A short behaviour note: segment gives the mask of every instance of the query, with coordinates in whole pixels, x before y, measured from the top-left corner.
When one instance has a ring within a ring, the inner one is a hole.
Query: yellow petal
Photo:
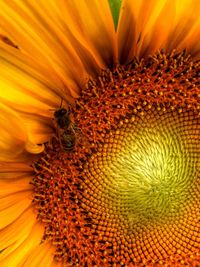
[[[52,266],[55,249],[51,244],[50,242],[46,242],[37,246],[29,255],[21,266],[24,267],[31,267],[48,267]]]
[[[126,63],[130,62],[133,58],[139,54],[139,49],[143,41],[144,35],[146,35],[154,24],[160,13],[166,1],[160,0],[151,0],[147,1],[139,0],[141,1],[133,0],[124,0],[122,3],[117,33],[118,37],[119,59],[121,63]]]
[[[199,38],[200,34],[200,1],[196,0],[186,0],[182,1],[180,0],[176,0],[176,23],[174,23],[174,25],[173,30],[169,39],[169,42],[167,47],[169,46],[171,49],[172,45],[175,47],[177,46],[180,49],[187,49],[188,52],[194,57],[199,58],[200,48]]]
[[[62,262],[57,261],[53,261],[51,265],[51,267],[63,267],[63,266]]]
[[[17,49],[19,49],[19,48],[16,44],[12,42],[12,40],[7,37],[5,32],[3,30],[1,30],[0,36],[0,40],[4,43],[8,45]],[[4,34],[2,33],[4,32]]]
[[[1,217],[0,224],[0,229],[4,228],[5,227],[16,220],[31,204],[32,202],[32,191],[28,190],[29,191],[19,192],[11,195],[5,196],[7,197],[0,198],[0,219]]]
[[[84,52],[83,47],[90,53],[101,68],[104,68],[113,65],[113,62],[116,62],[116,38],[113,21],[109,5],[107,0],[92,0],[86,1],[66,0],[58,1],[60,9],[62,15],[65,19],[63,21],[64,25],[68,30],[67,35],[69,39],[76,48],[80,55],[83,62],[87,61],[87,53]],[[78,48],[78,43],[81,45]]]
[[[28,113],[28,111],[23,113],[20,112],[20,115],[26,127],[28,133],[29,139],[33,144],[41,144],[46,142],[52,137],[53,129],[53,116],[52,107],[49,111],[48,109],[48,117],[46,116],[40,116],[42,115]]]
[[[25,148],[27,152],[34,154],[38,154],[42,152],[43,152],[44,148],[44,145],[43,144],[39,145],[37,145],[29,141],[25,143],[27,144],[26,145]]]
[[[121,5],[119,20],[117,30],[118,53],[119,62],[122,64],[129,62],[133,57],[133,53],[134,47],[137,41],[137,37],[138,39],[140,34],[136,33],[137,28],[136,25],[136,21],[138,18],[139,11],[141,7],[142,2],[138,1],[124,0]]]
[[[14,179],[24,174],[25,172],[25,175],[32,173],[33,169],[28,164],[15,162],[14,163],[0,162],[0,178],[5,179],[12,179],[12,175]]]
[[[59,108],[62,99],[61,95],[64,94],[60,91],[56,92],[56,89],[51,82],[49,83],[47,78],[45,78],[32,67],[29,66],[29,62],[32,62],[30,58],[19,52],[16,54],[16,49],[0,48],[0,67],[1,71],[0,76],[0,97],[4,103],[12,107],[18,111],[25,124],[30,142],[37,144],[46,142],[50,139],[52,132],[52,119],[53,115],[52,108]],[[72,101],[70,97],[65,95],[65,101]]]
[[[25,212],[17,221],[5,229],[0,232],[1,239],[0,244],[1,248],[4,248],[3,252],[0,255],[0,266],[23,266],[23,263],[26,257],[32,253],[32,251],[40,245],[44,231],[44,227],[40,223],[36,223],[36,217],[31,209]],[[33,265],[28,265],[31,266]]]
[[[0,140],[0,160],[3,161],[13,161],[24,151],[26,142],[27,140],[27,135],[26,130],[21,119],[16,112],[15,112],[9,108],[2,104],[0,104],[0,127],[1,131]]]
[[[32,96],[38,97],[39,108],[41,104],[50,106],[55,105],[58,101],[58,99],[60,103],[61,96],[65,99],[70,102],[72,98],[71,88],[68,89],[64,81],[57,77],[55,72],[51,68],[47,66],[43,60],[39,60],[32,54],[28,54],[21,50],[15,49],[9,46],[2,42],[0,42],[0,62],[2,70],[7,67],[11,68],[13,72],[19,73],[25,76],[23,82],[28,79],[36,86],[41,89],[36,91],[32,91]],[[1,73],[2,78],[6,81],[6,77],[11,77],[6,75],[5,71]],[[31,92],[32,86],[30,89],[26,88],[27,91]]]
[[[54,80],[54,75],[46,70],[45,66],[40,66],[40,62],[35,63],[35,60],[15,49],[9,48],[4,45],[0,45],[0,65],[1,71],[0,76],[1,86],[0,97],[8,101],[15,106],[16,109],[25,112],[29,107],[29,112],[36,113],[40,115],[44,115],[48,114],[48,109],[53,106],[59,105],[61,101],[61,96],[62,92],[59,89],[59,84],[55,78]],[[69,97],[64,99],[69,100]]]
[[[26,191],[31,191],[33,187],[30,183],[32,179],[32,177],[33,171],[31,167],[25,164],[13,163],[0,163],[0,199],[13,194]]]
[[[163,48],[169,52],[174,49],[182,49],[187,48],[190,53],[197,56],[200,49],[199,42],[197,42],[200,29],[199,24],[200,26],[200,2],[197,0],[151,0],[147,1],[143,0],[139,1],[133,0],[124,0],[122,5],[119,22],[118,30],[117,35],[118,33],[119,58],[121,63],[126,63],[131,61],[135,56],[140,57],[146,57]]]
[[[34,55],[35,59],[40,62],[42,61],[53,74],[62,82],[65,89],[70,94],[76,94],[80,88],[80,84],[84,81],[85,76],[85,72],[81,62],[69,41],[62,30],[56,19],[56,14],[55,9],[51,10],[51,14],[55,14],[53,17],[48,14],[51,7],[50,0],[46,5],[46,1],[41,1],[37,2],[18,0],[20,1],[14,1],[12,0],[8,2],[4,1],[0,1],[0,13],[1,19],[0,24],[0,28],[7,37],[15,43],[16,43],[19,49],[30,55]]]
[[[0,141],[0,161],[8,161],[10,162],[18,160],[18,161],[22,160],[26,160],[26,151],[33,154],[40,153],[42,152],[44,148],[42,145],[38,145],[31,142],[28,136],[28,133],[26,128],[20,116],[10,108],[5,105],[1,104],[0,105],[0,126],[1,130]]]
[[[20,192],[22,192],[26,190],[32,190],[33,186],[31,186],[30,181],[31,180],[30,177],[23,177],[23,178],[15,180],[14,178],[12,182],[12,180],[8,182],[2,181],[2,179],[0,179],[0,199],[10,194],[14,194]]]
[[[8,182],[8,179],[1,179],[0,177],[0,199],[8,195],[29,190],[32,190],[32,187],[30,183],[31,177],[32,176],[28,177],[24,175],[26,174],[21,174],[20,176],[14,179],[10,179]],[[0,176],[1,178],[1,173]]]
[[[200,33],[200,2],[197,0],[174,0],[168,0],[165,5],[160,12],[160,14],[155,23],[150,28],[146,28],[147,33],[141,41],[141,46],[139,47],[141,56],[145,56],[156,51],[156,50],[164,48],[167,52],[171,52],[174,49],[182,50],[187,48],[187,52],[192,54],[193,57],[198,56],[198,51],[200,51],[200,46],[198,40]]]
[[[29,235],[32,229],[36,222],[36,214],[34,213],[32,208],[29,208],[24,211],[18,218],[5,228],[1,230],[0,231],[0,246],[1,250],[4,250],[3,253],[0,253],[0,261],[6,257],[16,249]]]
[[[52,131],[52,118],[47,116],[52,116],[52,112],[48,110],[52,108],[52,105],[59,106],[61,99],[60,97],[43,85],[41,84],[35,79],[29,75],[25,71],[21,71],[15,64],[15,59],[13,58],[13,63],[8,63],[8,56],[6,60],[6,53],[5,55],[5,59],[2,58],[3,53],[0,53],[0,65],[1,71],[0,78],[0,97],[3,102],[17,110],[21,116],[21,120],[25,124],[27,133],[30,141],[36,144],[41,143],[48,140]]]
[[[151,54],[155,53],[156,51],[166,47],[166,44],[168,40],[170,32],[172,31],[172,29],[176,12],[175,1],[169,0],[165,1],[163,1],[164,5],[163,5],[161,10],[153,16],[150,17],[143,32],[142,33],[141,41],[141,45],[138,45],[138,53],[139,53],[141,57],[146,57]],[[154,20],[155,17],[155,22]]]

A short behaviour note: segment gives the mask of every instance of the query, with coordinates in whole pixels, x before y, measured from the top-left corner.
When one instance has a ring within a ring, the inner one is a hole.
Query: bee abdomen
[[[61,138],[61,142],[64,150],[67,151],[73,150],[74,149],[76,140],[75,135],[72,131],[68,130],[66,131],[64,131]]]

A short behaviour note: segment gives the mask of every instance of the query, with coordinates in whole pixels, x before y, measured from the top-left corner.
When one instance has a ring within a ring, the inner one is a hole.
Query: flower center
[[[148,223],[158,222],[163,223],[168,221],[170,215],[170,220],[176,219],[181,213],[183,209],[192,196],[189,190],[191,184],[195,181],[197,173],[197,168],[195,160],[198,156],[193,145],[189,137],[195,136],[195,129],[197,121],[194,121],[192,114],[185,113],[181,114],[174,112],[165,113],[150,109],[143,117],[135,116],[121,127],[118,130],[112,131],[105,137],[104,144],[99,147],[98,152],[90,158],[84,171],[87,178],[85,182],[88,193],[90,195],[89,188],[92,188],[92,196],[88,195],[92,202],[87,208],[96,207],[98,211],[104,208],[105,203],[107,203],[107,211],[127,219],[128,230],[132,231],[135,224],[144,225]],[[193,119],[193,125],[189,124]],[[192,152],[189,146],[193,147]]]
[[[199,152],[200,146],[199,137],[200,131],[198,78],[199,62],[192,62],[185,52],[179,53],[174,51],[170,54],[159,53],[148,59],[139,62],[135,59],[132,63],[126,66],[119,66],[112,71],[103,71],[97,80],[90,80],[71,111],[71,119],[73,124],[70,129],[62,130],[62,135],[52,139],[46,146],[44,153],[38,161],[34,163],[35,176],[32,182],[34,186],[34,197],[33,202],[38,210],[38,217],[45,225],[44,240],[51,240],[56,247],[55,259],[64,261],[65,266],[129,266],[134,263],[138,266],[169,263],[169,267],[177,263],[184,265],[199,259],[198,249],[199,243],[199,197],[198,193],[199,181]],[[63,149],[62,143],[69,141],[69,134],[73,135],[73,149],[67,149],[66,142]]]

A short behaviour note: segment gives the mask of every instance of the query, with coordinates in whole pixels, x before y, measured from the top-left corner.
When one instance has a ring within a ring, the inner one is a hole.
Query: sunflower
[[[12,0],[1,0],[0,5],[0,122],[1,126],[0,147],[0,267],[37,266],[123,267],[146,266],[200,266],[199,166],[200,136],[200,64],[199,60],[200,52],[200,0],[159,0],[141,1],[126,0],[122,1],[118,16],[119,1],[96,0],[86,1],[50,0],[46,1]]]

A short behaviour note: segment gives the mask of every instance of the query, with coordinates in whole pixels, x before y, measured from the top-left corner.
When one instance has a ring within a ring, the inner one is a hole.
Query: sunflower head
[[[0,215],[3,219],[0,223],[0,266],[95,267],[129,267],[139,266],[144,267],[199,266],[200,258],[199,181],[200,122],[199,53],[200,49],[196,39],[199,33],[199,5],[198,1],[137,1],[71,1],[53,1],[36,3],[21,0],[0,3],[0,62],[1,108],[0,121],[2,129],[0,140],[0,185]]]

